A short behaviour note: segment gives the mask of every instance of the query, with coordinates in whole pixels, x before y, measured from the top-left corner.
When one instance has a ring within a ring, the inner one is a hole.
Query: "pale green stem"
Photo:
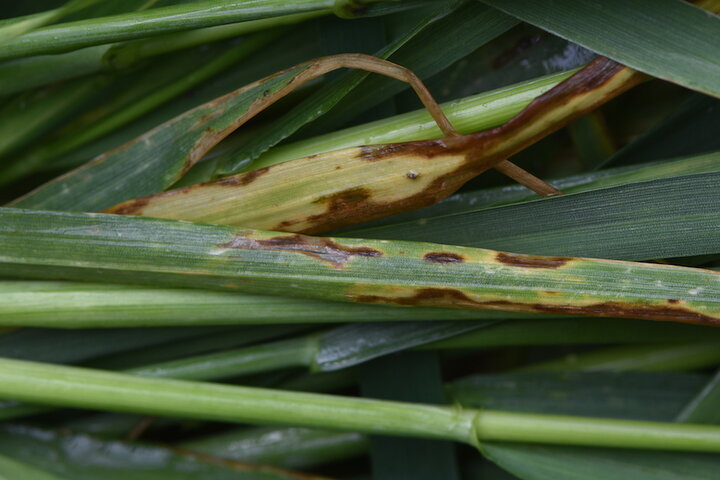
[[[691,429],[683,429],[689,425],[645,421],[615,420],[556,415],[550,415],[488,411],[482,411],[475,419],[476,434],[481,441],[502,441],[619,448],[636,448],[658,450],[691,451],[720,451],[720,428],[706,425],[693,425]]]
[[[119,411],[220,421],[296,425],[385,434],[454,440],[476,445],[485,441],[512,441],[605,447],[720,452],[720,427],[697,425],[517,413],[493,411],[461,410],[457,408],[336,396],[143,377],[78,368],[14,360],[0,359],[0,394],[13,399],[71,407]]]

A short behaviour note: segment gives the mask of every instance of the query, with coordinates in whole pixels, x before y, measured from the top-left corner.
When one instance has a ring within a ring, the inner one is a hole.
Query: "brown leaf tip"
[[[436,263],[446,264],[451,263],[462,263],[466,260],[462,256],[454,253],[446,252],[431,252],[424,255],[424,260]]]
[[[498,252],[496,256],[497,261],[506,265],[517,267],[530,268],[544,268],[555,269],[563,266],[573,259],[569,257],[550,257],[527,255]]]

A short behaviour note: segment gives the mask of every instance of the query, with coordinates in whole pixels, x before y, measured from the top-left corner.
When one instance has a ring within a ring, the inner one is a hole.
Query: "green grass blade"
[[[633,260],[640,260],[720,253],[716,235],[720,222],[720,196],[717,187],[720,177],[717,160],[719,154],[712,154],[697,163],[697,167],[715,172],[665,178],[571,194],[530,202],[415,220],[408,222],[343,232],[343,235],[366,238],[401,239],[449,243],[468,246],[510,250],[542,255],[565,255]],[[643,172],[631,172],[614,180],[608,177],[607,184],[616,181],[624,182],[633,177],[640,179]],[[674,165],[668,165],[668,173],[678,174]],[[653,175],[663,171],[663,166],[657,168]]]
[[[626,343],[635,344],[671,342],[720,342],[720,329],[711,328],[692,325],[622,319],[598,319],[590,323],[583,319],[551,318],[535,318],[526,320],[509,320],[486,326],[480,329],[421,346],[425,349],[460,349],[475,350],[514,346],[547,345],[581,345]]]
[[[319,336],[317,340],[317,351],[314,357],[312,368],[317,371],[332,371],[357,365],[375,358],[451,337],[486,327],[495,323],[495,321],[477,322],[444,322],[367,324],[353,324],[333,329]]]
[[[448,393],[453,400],[468,408],[493,409],[522,412],[632,419],[655,421],[667,421],[675,416],[707,380],[707,375],[684,373],[575,371],[571,372],[520,372],[470,375],[447,384]]]
[[[207,48],[197,49],[193,52],[183,52],[182,57],[175,56],[164,61],[147,70],[140,78],[123,76],[115,79],[114,86],[121,90],[126,84],[131,86],[114,94],[112,102],[103,104],[79,118],[42,145],[15,159],[0,170],[0,183],[9,183],[40,168],[44,165],[51,164],[58,158],[114,131],[154,110],[191,89],[215,76],[244,59],[277,38],[282,32],[278,30],[259,33],[246,39],[241,43],[216,52]],[[108,77],[97,77],[107,81]],[[92,83],[84,81],[83,85]]]
[[[297,28],[288,31],[274,42],[263,49],[264,56],[253,56],[251,62],[242,62],[229,68],[220,75],[214,77],[196,86],[193,90],[193,95],[182,95],[130,123],[91,143],[53,160],[45,169],[57,172],[78,166],[103,153],[118,147],[130,141],[163,123],[195,107],[236,90],[240,86],[250,83],[287,67],[322,55],[319,36],[312,28]],[[219,151],[225,147],[222,143],[214,149]],[[158,58],[167,58],[173,55]]]
[[[294,480],[320,478],[295,472],[249,465],[240,465],[178,451],[158,445],[102,440],[83,434],[76,434],[20,425],[4,425],[0,431],[0,439],[5,453],[18,460],[73,480],[207,480]],[[16,480],[46,480],[44,476],[22,476]],[[47,478],[58,479],[53,476]]]
[[[156,128],[118,149],[111,151],[89,163],[41,187],[15,203],[20,205],[60,209],[69,209],[91,211],[100,210],[126,199],[162,191],[173,184],[211,148],[245,121],[252,113],[305,72],[311,64],[303,64],[240,89],[217,100],[200,106]]]
[[[24,480],[28,479],[39,480],[62,480],[62,478],[35,467],[30,464],[20,462],[10,457],[4,455],[0,455],[0,477],[4,480]]]
[[[716,40],[720,32],[720,19],[688,3],[676,0],[644,0],[628,3],[621,0],[611,0],[600,3],[590,0],[556,0],[552,2],[535,2],[531,0],[481,0],[485,3],[633,68],[649,74],[710,95],[720,96],[720,84],[716,81],[720,76],[720,56]],[[716,2],[707,2],[707,7],[716,11],[720,5]]]
[[[435,352],[405,352],[399,355],[379,359],[363,366],[359,373],[359,387],[364,396],[382,399],[430,404],[446,404],[447,400],[442,381],[441,367],[438,356]],[[369,454],[372,468],[373,480],[428,480],[433,479],[460,480],[455,448],[452,442],[432,439],[398,438],[382,436],[371,436]]]
[[[99,2],[99,0],[70,0],[66,4],[59,8],[44,12],[27,16],[23,18],[13,19],[0,27],[0,48],[2,48],[2,44],[6,43],[33,30],[58,20],[62,18],[86,7]]]
[[[102,61],[106,69],[108,64],[115,70],[129,68],[144,60],[166,53],[221,40],[240,36],[275,27],[291,25],[329,14],[331,11],[319,10],[305,13],[286,15],[264,19],[197,29],[113,45],[103,56]]]
[[[0,275],[46,279],[57,277],[89,281],[148,283],[169,286],[235,290],[250,293],[372,303],[482,309],[656,319],[715,324],[720,318],[720,275],[713,271],[664,265],[559,257],[536,257],[478,249],[412,242],[324,238],[148,218],[97,214],[50,212],[5,208],[0,210],[0,242],[5,246],[0,254]]]
[[[632,345],[606,348],[575,354],[571,354],[559,359],[542,362],[521,367],[516,370],[525,372],[546,371],[610,371],[614,372],[629,371],[657,371],[664,372],[692,370],[715,366],[720,362],[720,343],[711,342],[696,342],[684,344]]]
[[[674,480],[678,478],[691,478],[695,480],[714,480],[720,465],[716,455],[667,452],[627,452],[614,449],[600,449],[502,444],[494,443],[485,445],[483,452],[490,459],[520,478],[528,480],[576,480],[580,478],[584,480],[604,480],[610,478],[618,478],[638,480]]]
[[[0,157],[5,157],[53,129],[89,102],[97,99],[98,94],[102,92],[109,82],[109,78],[97,77],[70,82],[53,89],[36,91],[26,95],[21,95],[9,101],[0,111]],[[12,161],[8,158],[2,160],[4,170],[7,164]],[[0,183],[5,178],[0,177]]]
[[[169,342],[185,341],[214,330],[228,331],[229,327],[192,327],[188,328],[150,328],[139,331],[131,329],[103,329],[78,331],[49,329],[20,329],[0,336],[0,356],[4,357],[56,363],[80,363],[98,357],[126,352],[136,349],[152,349]]]
[[[605,162],[604,165],[625,165],[683,156],[720,150],[720,141],[713,127],[720,122],[720,100],[696,94],[682,104],[666,118],[652,127],[640,137],[623,148]]]
[[[238,430],[183,442],[179,446],[190,450],[239,461],[299,469],[305,469],[336,461],[358,456],[366,452],[369,442],[365,435],[349,432],[339,432],[302,428],[275,428],[267,427]]]
[[[676,420],[680,422],[691,423],[703,423],[716,424],[720,423],[720,413],[718,409],[720,402],[720,371],[718,371],[698,392],[691,400],[689,400],[681,412],[677,415]]]
[[[4,60],[35,55],[61,53],[91,46],[135,39],[165,33],[259,19],[269,17],[327,9],[333,6],[333,0],[299,0],[290,3],[276,0],[237,0],[231,1],[205,0],[200,1],[111,16],[65,23],[36,30],[6,43],[1,50],[0,59]]]
[[[269,342],[285,336],[304,333],[313,326],[290,324],[284,325],[267,325],[250,327],[244,326],[226,328],[210,327],[190,340],[181,339],[176,341],[169,341],[151,348],[140,348],[113,354],[104,355],[83,364],[96,368],[111,370],[121,370],[159,363],[187,357],[201,355],[231,349],[263,342]]]
[[[0,325],[66,328],[87,328],[228,325],[280,323],[326,323],[343,322],[445,320],[477,320],[536,317],[530,314],[488,311],[454,310],[433,308],[403,309],[387,306],[356,304],[267,296],[251,295],[228,292],[89,283],[33,281],[0,281]]]

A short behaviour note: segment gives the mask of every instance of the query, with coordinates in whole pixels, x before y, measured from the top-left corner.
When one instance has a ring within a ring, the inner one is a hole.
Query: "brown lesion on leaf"
[[[384,254],[376,249],[368,247],[353,247],[340,244],[329,238],[319,238],[296,234],[279,236],[266,239],[257,239],[243,233],[239,233],[229,242],[217,245],[222,248],[277,251],[297,253],[328,263],[335,269],[342,269],[354,256],[369,257],[380,257]]]
[[[209,185],[244,186],[248,185],[262,175],[270,171],[270,167],[265,167],[260,169],[254,170],[246,173],[220,178],[216,180],[202,184],[206,186]]]
[[[397,297],[377,295],[349,295],[349,299],[356,302],[367,303],[393,304],[404,306],[416,306],[473,309],[483,309],[546,314],[560,314],[599,317],[615,317],[678,322],[702,325],[720,326],[720,318],[706,315],[688,308],[677,306],[632,304],[624,302],[603,302],[587,305],[524,303],[501,300],[487,301],[479,301],[472,298],[461,290],[450,288],[432,288],[419,288],[414,295]]]
[[[360,146],[358,158],[365,161],[372,162],[376,162],[390,159],[397,156],[408,156],[416,158],[419,160],[426,159],[431,159],[440,155],[450,155],[462,153],[468,148],[469,143],[466,137],[452,137],[440,139],[373,145]]]
[[[424,260],[435,263],[445,264],[452,263],[462,263],[465,261],[464,257],[458,254],[450,252],[430,252],[424,255]]]
[[[142,213],[142,209],[147,206],[150,201],[153,197],[143,197],[137,199],[131,200],[117,205],[105,210],[104,213],[108,213],[122,215],[139,215]]]
[[[478,308],[483,303],[473,300],[460,290],[451,288],[428,287],[418,289],[414,295],[405,297],[393,297],[377,295],[351,295],[350,298],[354,301],[364,303],[370,303],[393,304],[405,306],[426,306],[464,308]]]
[[[615,317],[670,321],[707,325],[715,325],[720,326],[720,318],[709,316],[684,307],[675,306],[631,304],[621,302],[604,302],[595,304],[581,306],[571,305],[550,305],[540,304],[532,305],[535,311],[541,313],[561,313],[565,314],[607,317]]]
[[[497,261],[503,264],[515,267],[532,268],[558,269],[574,259],[567,257],[556,257],[538,256],[519,254],[514,254],[503,252],[497,252],[496,257]]]

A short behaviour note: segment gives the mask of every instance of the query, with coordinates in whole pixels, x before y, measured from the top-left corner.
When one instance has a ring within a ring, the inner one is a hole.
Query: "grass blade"
[[[715,325],[720,319],[720,274],[713,271],[664,265],[558,257],[537,257],[478,249],[409,242],[320,238],[157,219],[109,215],[35,211],[5,208],[0,210],[0,242],[5,246],[0,256],[0,274],[13,277],[52,278],[141,283],[181,287],[196,287],[356,302],[606,316],[671,320]]]
[[[640,260],[720,253],[716,235],[720,222],[720,196],[716,187],[720,179],[718,153],[697,159],[697,167],[713,172],[673,177],[594,190],[518,204],[418,219],[408,222],[342,232],[355,237],[444,242],[472,247],[497,248],[543,255],[571,255],[629,260]],[[675,166],[682,167],[685,163],[676,165],[657,166],[588,184],[584,188],[622,182],[634,177],[642,181],[643,174],[662,175],[664,169],[669,174],[676,174]],[[694,232],[690,237],[687,233],[689,228]]]
[[[686,405],[676,418],[678,422],[693,423],[701,422],[703,423],[716,424],[720,423],[720,414],[717,407],[720,400],[720,371],[718,371],[699,391]]]
[[[5,480],[22,480],[26,479],[41,480],[62,480],[62,478],[54,475],[46,471],[42,470],[30,465],[31,464],[22,463],[10,457],[4,455],[0,455],[0,476]]]
[[[720,31],[720,19],[688,3],[675,0],[646,0],[636,1],[629,5],[622,0],[613,0],[600,3],[590,0],[555,0],[551,2],[535,2],[531,0],[481,0],[489,5],[640,71],[716,97],[720,95],[720,87],[716,79],[720,77],[720,58],[715,41]],[[720,11],[720,2],[711,0],[702,3],[703,7],[715,12]]]
[[[173,326],[228,325],[283,323],[315,323],[429,320],[473,320],[535,317],[530,314],[488,311],[454,310],[433,308],[413,309],[402,309],[386,306],[330,302],[193,289],[182,289],[90,283],[34,281],[0,281],[0,325],[11,326],[70,328],[144,327]]]
[[[56,26],[41,28],[4,44],[0,54],[1,60],[44,54],[55,54],[92,46],[136,39],[148,36],[185,30],[259,19],[269,17],[320,10],[327,10],[333,6],[333,0],[299,0],[291,3],[274,0],[237,0],[231,1],[205,0],[200,1],[123,14],[65,23]]]
[[[158,445],[102,440],[83,434],[76,434],[20,425],[4,425],[0,431],[0,440],[6,453],[20,460],[73,480],[175,480],[329,480],[328,478],[257,465],[244,464],[181,451]],[[44,476],[23,476],[16,479],[46,480]]]
[[[339,432],[302,428],[277,428],[267,427],[238,430],[184,442],[179,444],[181,448],[240,461],[298,469],[305,469],[361,455],[366,452],[368,445],[366,436],[356,433]]]

